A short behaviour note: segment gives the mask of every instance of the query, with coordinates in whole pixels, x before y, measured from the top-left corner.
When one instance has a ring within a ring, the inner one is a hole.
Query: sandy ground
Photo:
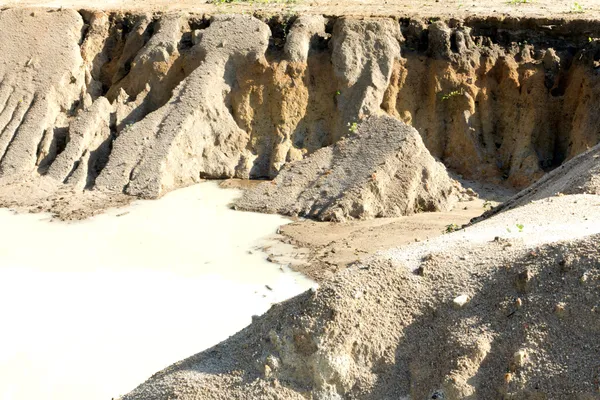
[[[328,15],[391,15],[432,17],[442,15],[452,17],[481,16],[544,17],[572,19],[573,18],[592,19],[597,18],[600,11],[600,0],[581,0],[577,2],[568,0],[537,0],[524,2],[520,1],[472,0],[351,0],[269,0],[237,1],[215,5],[211,0],[179,0],[175,2],[166,0],[113,0],[98,2],[87,0],[5,0],[0,2],[3,7],[26,6],[89,8],[108,10],[150,10],[163,12],[173,10],[187,10],[197,12],[215,13],[219,12],[266,11],[272,12],[283,11],[289,13],[318,13]]]
[[[106,400],[127,392],[156,371],[182,358],[220,342],[249,324],[253,315],[263,313],[274,303],[282,301],[312,287],[313,283],[298,274],[266,262],[266,255],[255,250],[261,237],[271,234],[286,220],[278,216],[235,212],[226,207],[240,191],[219,189],[213,181],[173,192],[158,201],[139,201],[125,208],[109,210],[106,214],[78,223],[51,222],[47,214],[15,214],[5,209],[0,210],[0,317],[2,328],[0,347],[0,400],[45,400]]]
[[[325,222],[297,218],[291,223],[281,227],[277,235],[273,235],[270,242],[261,249],[269,255],[269,260],[280,265],[289,266],[296,271],[300,272],[319,282],[324,281],[352,264],[366,260],[379,251],[435,238],[467,224],[484,212],[508,199],[515,191],[499,187],[480,185],[464,181],[465,187],[474,187],[479,195],[471,200],[459,203],[453,210],[446,212],[423,213],[399,218],[380,218],[368,220],[355,220],[341,223]],[[223,187],[241,187],[243,181],[230,180],[222,183]]]
[[[600,233],[600,195],[578,194],[565,196],[559,195],[535,201],[517,208],[501,213],[494,217],[465,228],[447,236],[443,236],[421,243],[409,246],[391,248],[380,253],[381,256],[401,261],[410,269],[416,269],[422,262],[424,256],[430,253],[444,254],[446,248],[465,248],[465,254],[451,254],[459,258],[470,259],[467,250],[493,241],[518,242],[528,249],[532,249],[545,244],[569,240],[573,241]],[[476,262],[485,262],[484,258]]]

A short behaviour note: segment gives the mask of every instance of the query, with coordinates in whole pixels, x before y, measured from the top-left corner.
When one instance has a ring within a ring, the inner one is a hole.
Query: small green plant
[[[460,229],[460,227],[456,224],[452,223],[448,225],[447,225],[444,230],[443,233],[447,234],[450,233],[454,232]]]
[[[348,125],[347,123],[349,132],[353,133],[357,133],[358,131],[358,126],[357,122],[354,122],[350,123],[349,121]]]
[[[337,90],[339,91],[336,91],[335,95],[338,96],[342,95],[341,94],[341,91]]]
[[[455,90],[451,92],[447,93],[442,96],[442,101],[446,101],[454,97],[464,95],[464,91],[462,88],[459,90]]]
[[[519,232],[523,232],[524,226],[525,225],[521,224],[518,223],[514,225],[517,227],[517,228]],[[512,230],[508,227],[506,228],[507,232],[512,233]]]
[[[531,0],[510,0],[506,2],[508,3],[507,4],[513,5],[517,5],[521,4],[530,3],[533,1]]]
[[[524,226],[523,224],[516,224],[517,229],[518,227],[519,232],[523,232]]]
[[[571,7],[571,12],[576,13],[584,13],[585,11],[584,7],[579,3],[578,2],[574,2]]]
[[[296,3],[297,0],[210,0],[210,3],[218,5],[226,4],[231,3],[248,3],[253,4],[257,3],[264,4],[268,4],[272,3],[277,4],[289,4]]]

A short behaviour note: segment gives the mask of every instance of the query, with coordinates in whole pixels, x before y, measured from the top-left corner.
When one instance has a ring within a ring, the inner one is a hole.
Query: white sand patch
[[[567,240],[574,240],[600,233],[600,195],[576,194],[578,195],[559,196],[538,200],[512,210],[506,211],[459,231],[419,243],[403,247],[380,251],[379,255],[401,262],[410,269],[416,269],[420,264],[424,256],[430,253],[450,253],[452,249],[460,248],[464,250],[461,257],[469,257],[469,248],[484,244],[497,238],[521,241],[526,247],[531,248],[545,244]]]
[[[219,189],[215,183],[205,183],[174,192],[157,201],[144,201],[79,223],[50,222],[47,215],[15,215],[7,210],[0,210],[0,377],[0,400],[42,399],[79,400],[109,399],[128,392],[154,372],[217,343],[251,323],[251,315],[264,313],[271,304],[291,297],[314,285],[308,279],[267,262],[264,254],[253,251],[259,238],[270,234],[287,221],[279,216],[237,212],[226,207],[238,195],[239,191]]]

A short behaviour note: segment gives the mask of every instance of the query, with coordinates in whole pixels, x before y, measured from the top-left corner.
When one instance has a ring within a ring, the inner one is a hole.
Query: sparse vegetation
[[[442,96],[442,101],[446,101],[454,97],[464,95],[464,91],[462,88],[459,90],[455,90],[451,92],[447,93]]]
[[[523,232],[524,226],[523,224],[518,223],[516,224],[515,225],[520,233]],[[512,233],[512,231],[508,226],[507,229],[506,227],[507,231],[507,232]]]
[[[493,209],[494,206],[491,201],[487,200],[486,200],[483,205],[483,207],[485,211],[489,211]]]
[[[357,133],[358,131],[358,126],[357,122],[353,122],[351,123],[349,122],[348,124],[349,132],[353,133]]]
[[[461,227],[456,224],[452,223],[452,224],[447,225],[444,230],[443,233],[445,233],[445,234],[454,232],[460,229],[460,228]]]
[[[584,13],[585,11],[584,7],[579,3],[578,2],[574,2],[571,7],[571,12],[576,13]]]
[[[530,3],[533,1],[531,0],[510,0],[506,3],[512,5],[517,5],[521,4]]]
[[[523,224],[516,224],[517,229],[518,227],[519,232],[523,232],[524,226]]]
[[[210,0],[210,3],[218,5],[233,3],[242,3],[257,4],[255,3],[262,4],[290,4],[295,3],[298,1],[296,0]]]

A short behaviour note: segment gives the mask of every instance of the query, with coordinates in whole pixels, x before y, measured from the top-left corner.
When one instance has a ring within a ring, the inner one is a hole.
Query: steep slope
[[[546,175],[538,181],[499,206],[487,212],[475,220],[482,220],[498,213],[549,197],[573,194],[589,194],[600,195],[600,144],[584,153],[577,156]]]
[[[3,61],[0,65],[0,178],[13,175],[28,174],[34,172],[44,155],[53,149],[45,149],[45,143],[51,147],[54,129],[76,107],[84,88],[84,68],[79,46],[83,28],[83,21],[77,12],[70,10],[51,12],[42,12],[24,9],[11,9],[0,12],[0,28],[3,33],[0,43],[0,51],[3,55]],[[44,35],[35,35],[40,25],[48,27]]]
[[[429,154],[416,130],[393,118],[373,115],[354,127],[355,132],[343,138],[334,145],[318,150],[303,160],[292,163],[282,169],[275,180],[263,183],[245,192],[244,196],[235,205],[240,209],[311,217],[323,220],[341,221],[347,218],[359,218],[390,217],[408,215],[421,211],[440,211],[450,209],[458,200],[463,190],[459,183],[449,177],[444,167]]]

